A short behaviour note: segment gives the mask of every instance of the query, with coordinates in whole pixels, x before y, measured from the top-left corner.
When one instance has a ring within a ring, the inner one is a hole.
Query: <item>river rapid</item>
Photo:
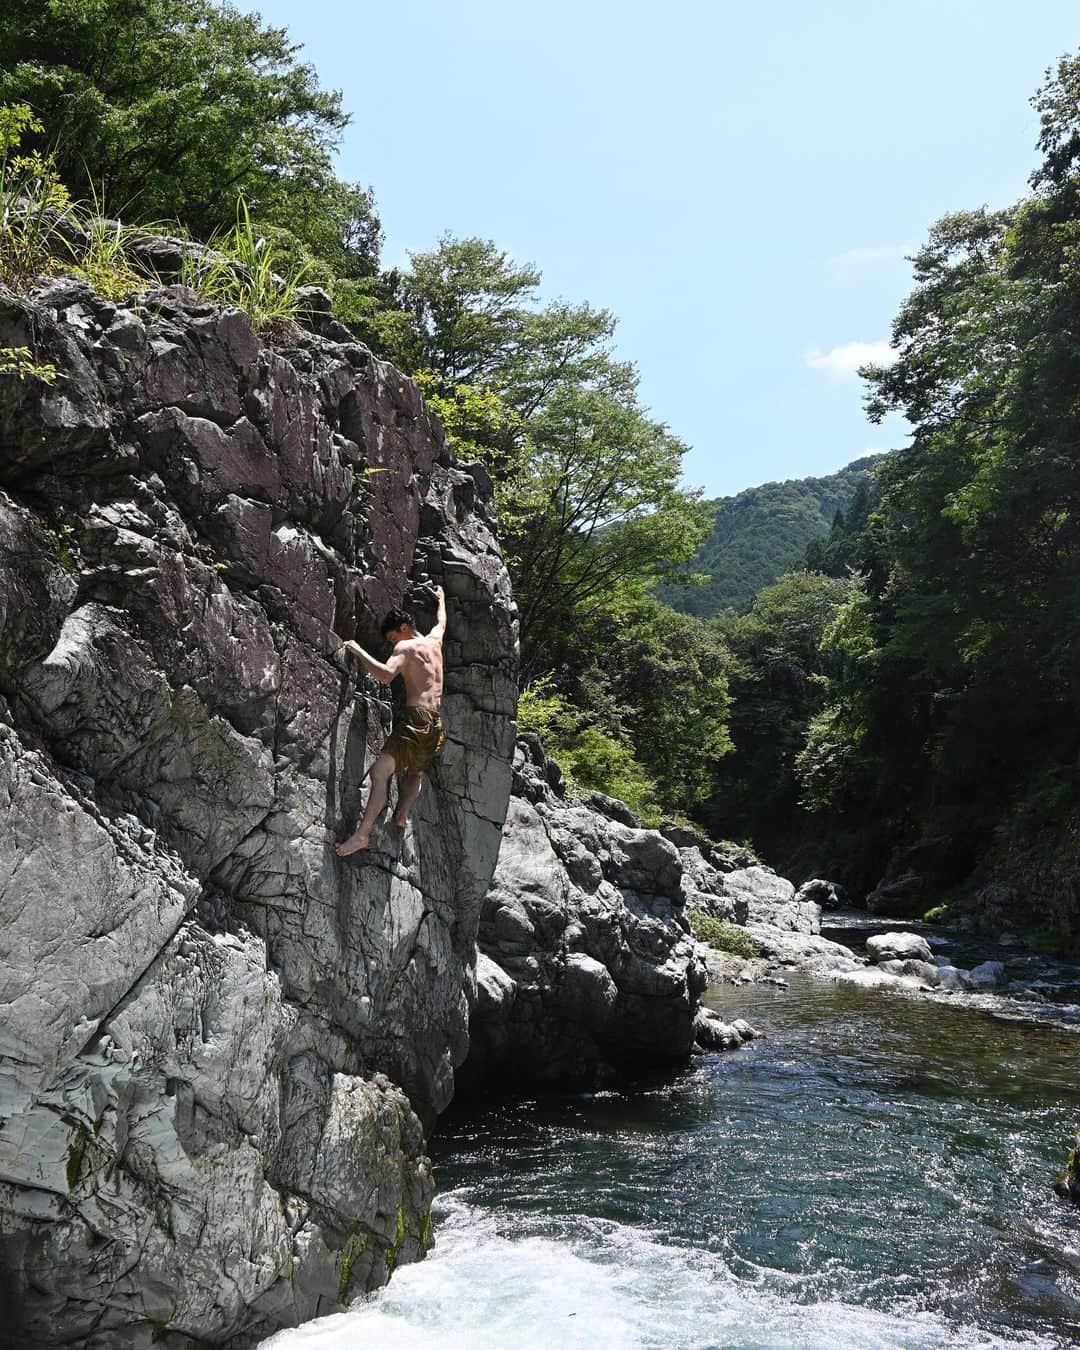
[[[1079,1037],[1073,1025],[995,1017],[984,1010],[837,984],[792,972],[786,989],[764,984],[714,987],[704,1000],[727,1017],[744,1016],[767,1036],[735,1052],[703,1056],[676,1075],[626,1091],[477,1102],[450,1110],[432,1146],[438,1184],[435,1248],[426,1261],[398,1270],[388,1288],[352,1310],[273,1337],[263,1345],[274,1350],[433,1347],[582,1347],[588,1350],[698,1350],[705,1347],[1061,1347],[1080,1344],[1080,1212],[1049,1191],[1080,1118]]]

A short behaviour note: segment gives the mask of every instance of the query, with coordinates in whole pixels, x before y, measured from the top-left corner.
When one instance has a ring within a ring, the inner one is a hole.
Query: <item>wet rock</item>
[[[876,964],[878,969],[888,974],[900,977],[912,977],[932,987],[938,985],[941,979],[938,967],[932,962],[912,958],[906,959],[897,959],[893,958],[880,961]]]
[[[945,963],[938,962],[936,986],[950,992],[961,992],[969,987],[969,972],[947,962]]]
[[[968,980],[971,987],[979,989],[990,989],[1001,987],[1006,981],[1006,969],[1004,963],[1000,961],[990,960],[973,967],[968,973]]]
[[[705,1050],[727,1050],[739,1048],[746,1039],[752,1039],[752,1035],[745,1038],[735,1025],[726,1023],[719,1015],[709,1009],[703,1007],[698,1009],[693,1022],[694,1041]]]
[[[1070,1154],[1066,1167],[1054,1182],[1054,1190],[1062,1198],[1080,1205],[1080,1135],[1078,1135],[1076,1146]]]

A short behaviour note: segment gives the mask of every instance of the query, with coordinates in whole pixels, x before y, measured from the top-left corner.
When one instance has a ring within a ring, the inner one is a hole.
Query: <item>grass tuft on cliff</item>
[[[715,949],[727,954],[749,959],[760,956],[762,952],[760,945],[745,930],[717,919],[700,909],[687,909],[686,916],[694,936]]]

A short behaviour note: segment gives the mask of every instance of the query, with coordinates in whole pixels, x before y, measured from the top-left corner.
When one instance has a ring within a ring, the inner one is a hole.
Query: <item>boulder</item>
[[[902,959],[893,959],[881,960],[877,964],[877,969],[894,976],[912,978],[934,987],[938,986],[941,982],[940,968],[935,963],[914,958]]]
[[[968,973],[967,978],[971,987],[977,989],[993,989],[1004,985],[1006,978],[1006,968],[1002,961],[990,960],[973,967]]]
[[[931,963],[933,959],[932,951],[926,940],[917,934],[906,932],[890,932],[885,934],[872,936],[866,940],[866,949],[869,960],[875,963],[914,960]]]
[[[884,915],[891,918],[909,919],[921,917],[931,905],[932,901],[926,880],[922,875],[913,871],[907,871],[879,883],[866,897],[866,905],[870,913]]]
[[[1070,1154],[1065,1168],[1054,1181],[1054,1190],[1062,1198],[1080,1205],[1080,1134],[1078,1134],[1076,1145]]]
[[[702,1048],[708,1050],[728,1050],[738,1048],[743,1044],[744,1039],[753,1039],[753,1033],[745,1038],[734,1024],[725,1023],[721,1017],[710,1009],[702,1007],[696,1013],[693,1025],[695,1042]]]
[[[814,903],[825,909],[836,909],[843,903],[844,888],[836,883],[816,878],[804,882],[794,897],[797,903]]]
[[[481,915],[476,997],[471,1024],[471,1050],[465,1069],[468,1083],[514,1080],[586,1084],[641,1069],[646,1063],[682,1063],[694,1044],[698,996],[707,980],[702,951],[691,936],[683,913],[686,895],[681,851],[655,830],[641,829],[617,802],[593,794],[583,801],[568,795],[536,737],[522,737],[516,748],[512,791],[498,863]]]
[[[918,918],[935,904],[935,896],[965,879],[971,871],[986,841],[978,834],[941,836],[898,851],[889,861],[883,878],[867,897],[866,902],[869,912],[899,918]]]
[[[722,871],[706,861],[700,851],[684,849],[680,850],[684,859],[684,870],[692,882],[694,893],[686,898],[688,903],[723,921],[744,924],[753,931],[758,928],[812,934],[820,933],[821,907],[817,903],[798,900],[793,884],[769,868],[759,863]]]

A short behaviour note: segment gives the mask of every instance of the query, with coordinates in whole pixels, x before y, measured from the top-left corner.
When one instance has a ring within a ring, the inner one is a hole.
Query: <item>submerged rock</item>
[[[1054,1183],[1054,1190],[1058,1195],[1080,1205],[1080,1134],[1078,1134],[1076,1146],[1072,1151],[1064,1170],[1056,1179]]]
[[[274,1328],[313,1316],[383,1282],[395,1263],[417,1258],[429,1242],[432,1184],[421,1127],[448,1103],[468,1042],[466,986],[472,987],[476,931],[509,796],[515,686],[516,617],[491,527],[491,488],[484,471],[457,465],[415,385],[335,328],[328,339],[299,331],[267,345],[239,311],[218,309],[177,285],[117,305],[75,281],[54,279],[26,302],[0,292],[0,344],[27,345],[58,368],[57,384],[0,380],[0,801],[0,1000],[5,1005],[0,1064],[0,1247],[10,1332],[19,1346],[245,1345]],[[335,667],[336,632],[375,644],[379,616],[426,576],[445,585],[450,616],[444,713],[451,737],[405,833],[383,824],[371,854],[342,863],[329,845],[356,820],[365,767],[390,723],[384,691]]]

